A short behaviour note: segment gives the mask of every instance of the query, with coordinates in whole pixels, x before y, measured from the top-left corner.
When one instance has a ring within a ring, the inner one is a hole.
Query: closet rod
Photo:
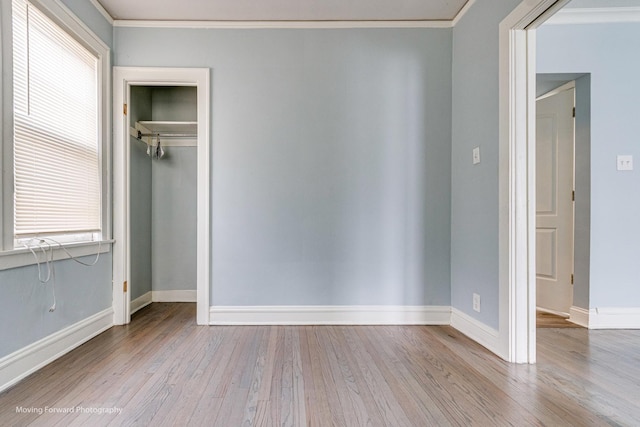
[[[153,137],[170,138],[174,137],[179,138],[196,138],[198,134],[192,134],[186,133],[182,134],[174,133],[143,133],[140,131],[138,131],[137,138],[140,139],[143,137]]]

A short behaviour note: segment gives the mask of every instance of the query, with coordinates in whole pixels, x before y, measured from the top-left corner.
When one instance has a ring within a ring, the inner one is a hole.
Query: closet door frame
[[[210,70],[205,68],[113,67],[113,237],[115,241],[113,248],[113,324],[118,325],[130,323],[130,294],[128,285],[130,278],[130,214],[129,197],[130,179],[129,120],[127,114],[127,107],[130,101],[130,86],[194,86],[197,91],[197,233],[197,275],[197,325],[210,325],[210,198],[209,194],[210,172]]]

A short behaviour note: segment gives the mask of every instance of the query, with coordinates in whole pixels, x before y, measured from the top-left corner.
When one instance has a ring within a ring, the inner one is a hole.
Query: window
[[[35,263],[25,244],[35,237],[78,246],[73,255],[81,256],[109,251],[110,246],[98,244],[110,240],[110,199],[109,152],[110,126],[108,110],[110,71],[110,52],[108,46],[101,40],[61,2],[56,0],[14,0],[0,3],[0,14],[12,17],[3,33],[12,35],[0,45],[0,63],[12,78],[3,78],[1,84],[2,100],[0,104],[0,143],[3,172],[0,176],[0,270]],[[61,250],[51,255],[56,259],[68,257]],[[0,25],[7,24],[6,20],[0,20]]]
[[[16,246],[30,238],[52,236],[58,241],[87,241],[101,238],[103,220],[102,215],[103,188],[102,184],[100,106],[100,57],[29,2],[25,0],[13,0],[13,25],[14,163],[14,237]]]

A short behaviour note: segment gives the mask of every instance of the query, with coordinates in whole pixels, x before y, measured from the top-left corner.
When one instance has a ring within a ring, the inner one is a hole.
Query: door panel
[[[537,101],[536,146],[536,245],[537,306],[543,309],[568,314],[573,301],[573,286],[571,282],[573,271],[573,201],[572,196],[574,185],[574,121],[573,117],[574,99],[574,89],[572,88]]]

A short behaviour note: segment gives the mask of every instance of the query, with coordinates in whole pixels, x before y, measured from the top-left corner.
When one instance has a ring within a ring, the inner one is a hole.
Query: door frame
[[[130,323],[130,294],[127,283],[130,279],[130,214],[129,197],[130,179],[129,120],[124,106],[129,104],[130,90],[131,86],[195,86],[197,91],[197,175],[196,266],[197,311],[196,320],[199,325],[209,325],[210,289],[210,163],[210,70],[204,68],[113,67],[113,237],[115,241],[113,248],[113,300],[114,324],[119,325]]]
[[[496,352],[507,361],[518,363],[536,363],[536,325],[535,310],[536,304],[535,263],[535,123],[536,47],[535,30],[547,19],[567,4],[570,0],[524,0],[499,24],[499,253],[499,328]]]

